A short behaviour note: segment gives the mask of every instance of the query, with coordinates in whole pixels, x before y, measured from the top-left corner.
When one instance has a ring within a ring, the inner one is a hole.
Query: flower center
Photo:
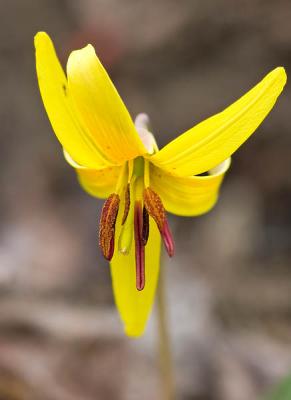
[[[133,240],[135,244],[136,286],[137,290],[142,290],[145,285],[145,248],[147,244],[149,236],[149,217],[153,218],[158,228],[164,243],[167,253],[171,258],[174,254],[174,243],[170,229],[167,221],[165,209],[161,199],[157,193],[150,186],[150,164],[148,160],[143,157],[137,157],[136,159],[126,162],[122,168],[115,192],[108,197],[103,206],[101,214],[99,233],[99,242],[103,255],[107,260],[111,260],[117,247],[119,252],[125,256],[129,255]],[[153,135],[149,132],[148,127],[149,123],[148,118],[145,114],[139,114],[135,121],[136,128],[149,154],[157,151],[157,145]],[[121,228],[118,240],[118,246],[115,246],[115,227],[119,210],[120,203],[124,205],[123,214],[120,220]]]
[[[133,240],[135,245],[136,279],[136,286],[137,290],[142,290],[145,285],[145,249],[149,235],[149,217],[153,218],[159,230],[167,252],[171,258],[174,254],[174,243],[170,229],[167,221],[166,214],[162,201],[158,194],[150,187],[150,168],[149,161],[139,156],[135,160],[127,162],[122,169],[117,185],[115,193],[111,194],[105,202],[102,209],[100,222],[99,235],[99,242],[103,255],[107,260],[111,260],[117,247],[119,252],[125,256],[129,254]],[[120,219],[121,227],[121,231],[118,240],[118,246],[115,246],[115,227],[120,203],[124,204],[122,218]],[[119,200],[123,198],[122,202]]]

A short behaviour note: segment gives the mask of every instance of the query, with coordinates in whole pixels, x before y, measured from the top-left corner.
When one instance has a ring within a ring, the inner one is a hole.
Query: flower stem
[[[170,340],[168,329],[167,319],[166,304],[165,288],[163,272],[163,263],[161,263],[161,268],[158,287],[157,290],[157,308],[158,330],[158,346],[160,370],[161,386],[161,400],[174,400],[175,398],[174,377],[171,351]]]

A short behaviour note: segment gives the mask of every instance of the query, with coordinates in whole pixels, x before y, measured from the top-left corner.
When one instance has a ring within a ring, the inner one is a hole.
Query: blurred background
[[[0,27],[0,187],[0,399],[7,400],[112,400],[156,400],[161,399],[157,359],[156,316],[153,312],[145,337],[139,340],[125,338],[113,301],[108,264],[101,258],[97,243],[97,224],[102,203],[86,195],[78,185],[74,172],[65,162],[42,105],[35,75],[33,36],[38,30],[46,30],[51,36],[64,65],[71,50],[92,43],[115,83],[133,116],[142,111],[149,114],[160,147],[199,121],[221,110],[248,90],[275,66],[282,65],[291,70],[291,5],[289,0],[181,0],[122,0],[1,0]],[[169,217],[176,242],[176,257],[172,260],[165,259],[165,274],[177,393],[177,400],[258,400],[291,371],[291,180],[290,89],[288,85],[274,110],[252,138],[235,154],[231,170],[224,183],[219,203],[208,215],[193,219]]]

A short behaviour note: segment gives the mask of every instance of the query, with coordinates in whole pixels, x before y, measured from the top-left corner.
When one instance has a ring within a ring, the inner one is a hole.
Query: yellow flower
[[[35,38],[37,76],[43,102],[54,131],[63,147],[66,160],[76,170],[80,184],[91,195],[101,198],[107,198],[103,207],[100,223],[99,242],[104,256],[110,261],[114,295],[127,335],[138,336],[142,334],[152,307],[159,273],[160,242],[162,237],[166,250],[171,257],[174,252],[174,244],[164,211],[183,216],[197,216],[209,211],[216,203],[221,183],[230,163],[230,157],[255,130],[269,113],[286,82],[285,68],[279,67],[270,72],[264,79],[242,97],[223,111],[205,120],[181,135],[159,151],[153,136],[150,132],[146,115],[139,115],[134,124],[125,106],[91,45],[71,53],[67,63],[67,76],[65,75],[56,55],[53,45],[47,33],[39,32]],[[205,171],[208,175],[197,176]]]

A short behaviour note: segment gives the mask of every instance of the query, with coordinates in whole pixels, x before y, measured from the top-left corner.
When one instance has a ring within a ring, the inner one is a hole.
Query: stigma
[[[133,165],[126,168],[122,168],[121,176],[117,185],[115,193],[112,193],[104,203],[101,214],[99,232],[99,243],[103,256],[110,261],[114,255],[114,251],[118,251],[126,257],[130,254],[131,248],[134,244],[135,260],[136,290],[140,291],[144,289],[146,282],[146,272],[145,251],[148,241],[150,233],[150,226],[149,219],[152,218],[155,222],[158,228],[166,250],[171,258],[174,254],[174,242],[170,228],[167,220],[166,213],[162,200],[158,194],[150,186],[149,162],[141,157],[139,157],[133,161]],[[118,240],[118,245],[115,245],[116,239],[116,235],[115,228],[116,224],[120,224],[120,232]],[[119,209],[122,203],[121,213]]]

